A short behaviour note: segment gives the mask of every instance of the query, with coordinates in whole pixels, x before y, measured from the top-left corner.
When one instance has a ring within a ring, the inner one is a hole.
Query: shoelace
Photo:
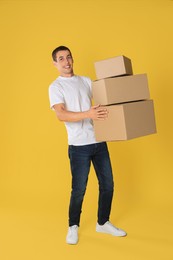
[[[120,229],[116,227],[108,221],[107,220],[107,224],[116,229],[118,230]]]
[[[72,226],[70,228],[71,232],[72,231],[77,229],[79,227],[76,225]]]

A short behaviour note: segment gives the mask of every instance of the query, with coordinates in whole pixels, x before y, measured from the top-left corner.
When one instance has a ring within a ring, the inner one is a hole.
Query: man
[[[86,189],[91,162],[92,162],[98,179],[99,187],[98,216],[98,221],[96,225],[96,231],[98,232],[107,233],[116,236],[125,236],[126,232],[113,226],[109,221],[114,186],[113,181],[112,169],[106,142],[97,142],[94,133],[92,120],[105,120],[108,115],[108,111],[100,106],[91,106],[92,91],[91,90],[91,80],[87,77],[75,75],[73,71],[73,59],[70,49],[64,46],[58,46],[52,53],[53,63],[61,75],[50,85],[49,90],[50,106],[56,113],[59,120],[65,122],[68,135],[69,155],[72,177],[72,189],[69,210],[69,226],[66,241],[69,244],[77,244],[78,240],[78,229],[80,222],[80,218],[83,200]]]

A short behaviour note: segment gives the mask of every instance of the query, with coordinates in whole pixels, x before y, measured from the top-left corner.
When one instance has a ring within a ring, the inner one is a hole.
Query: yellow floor
[[[172,221],[173,217],[167,208],[154,207],[150,205],[150,207],[143,207],[132,209],[127,212],[119,210],[119,214],[112,216],[112,222],[118,226],[124,229],[128,232],[128,236],[123,238],[114,237],[106,234],[95,233],[95,225],[94,212],[92,206],[89,213],[84,212],[79,231],[79,241],[78,245],[73,246],[65,244],[65,240],[67,229],[67,220],[64,215],[65,209],[62,210],[63,214],[59,214],[57,210],[50,207],[44,208],[40,207],[34,209],[6,208],[0,208],[0,260],[43,260],[66,259],[97,259],[103,259],[134,260],[173,260],[173,241],[172,237],[173,227]]]

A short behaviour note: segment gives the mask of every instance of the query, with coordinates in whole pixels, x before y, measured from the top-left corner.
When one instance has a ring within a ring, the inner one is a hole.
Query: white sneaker
[[[78,240],[78,226],[76,225],[71,226],[69,227],[66,239],[66,242],[69,244],[74,244],[72,245],[77,244]]]
[[[99,225],[98,222],[96,226],[96,231],[101,233],[105,233],[110,234],[114,236],[118,236],[120,237],[125,236],[128,234],[123,230],[118,228],[113,225],[108,221],[103,225]]]

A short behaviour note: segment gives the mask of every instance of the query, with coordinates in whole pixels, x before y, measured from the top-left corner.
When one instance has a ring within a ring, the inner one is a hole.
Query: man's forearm
[[[74,112],[65,110],[65,111],[60,112],[62,113],[57,113],[57,116],[60,121],[69,122],[75,122],[83,120],[89,118],[89,111],[79,112]]]
[[[69,122],[75,122],[83,120],[89,118],[93,120],[103,120],[107,118],[108,113],[107,109],[98,105],[94,106],[92,106],[89,110],[80,112],[75,112],[66,110],[64,104],[58,104],[60,105],[55,105],[54,107],[57,116],[60,121]]]

